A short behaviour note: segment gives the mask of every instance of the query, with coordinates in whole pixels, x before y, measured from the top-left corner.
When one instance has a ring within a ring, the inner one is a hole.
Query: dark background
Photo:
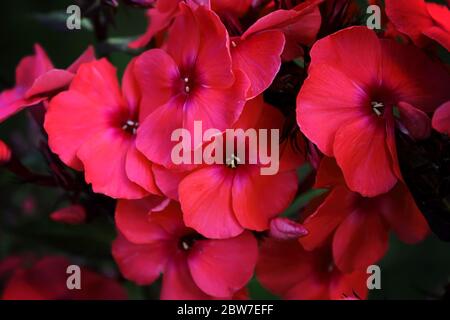
[[[63,194],[54,189],[25,184],[4,169],[0,167],[0,260],[9,255],[30,252],[38,255],[63,254],[106,274],[117,275],[117,270],[110,254],[110,245],[115,233],[112,219],[108,216],[100,216],[91,223],[78,226],[66,226],[51,221],[48,217],[50,213],[67,202]],[[61,68],[67,67],[88,45],[96,42],[93,32],[86,28],[70,31],[64,28],[66,22],[57,17],[65,17],[65,10],[73,1],[53,0],[18,0],[2,2],[0,25],[0,65],[0,90],[14,86],[15,69],[20,59],[33,53],[33,43],[40,43],[46,51],[55,66]],[[369,298],[388,299],[399,298],[403,299],[432,297],[440,292],[447,283],[450,275],[450,245],[439,241],[431,235],[425,242],[412,246],[404,245],[392,236],[389,252],[380,264],[382,272],[382,289],[372,291]],[[25,111],[0,124],[0,138],[8,143],[25,164],[37,172],[45,173],[47,169],[43,158],[38,149],[39,142],[43,138]],[[120,44],[125,38],[142,34],[146,26],[144,10],[130,7],[120,4],[116,17],[116,25],[110,31],[110,41]],[[127,287],[131,298],[157,298],[158,283],[148,287],[139,287],[121,279]],[[131,56],[127,54],[115,52],[110,55],[111,61],[118,69],[122,73]],[[251,280],[250,289],[252,298],[268,298],[273,297],[258,285],[257,280]]]

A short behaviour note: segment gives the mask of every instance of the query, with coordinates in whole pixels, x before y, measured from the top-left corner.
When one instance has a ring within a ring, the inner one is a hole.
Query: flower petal
[[[134,244],[126,240],[123,236],[119,235],[114,241],[112,247],[112,254],[123,276],[128,279],[140,285],[147,285],[153,283],[160,275],[164,270],[170,254],[164,241],[159,241],[146,244]]]
[[[77,153],[78,157],[84,165],[85,175],[85,179],[87,183],[91,183],[94,192],[102,193],[114,198],[137,199],[147,196],[148,192],[143,189],[129,179],[126,173],[126,158],[129,150],[133,142],[126,134],[118,129],[107,129],[89,138],[80,148]]]
[[[336,228],[338,227],[351,211],[350,205],[354,197],[352,193],[344,186],[340,186],[333,188],[324,201],[313,214],[307,217],[303,224],[303,225],[309,233],[303,237],[299,238],[300,242],[305,249],[309,251],[313,250],[325,244]]]
[[[398,105],[399,113],[400,111],[401,122],[405,127],[408,131],[412,138],[421,140],[429,137],[431,133],[431,121],[426,113],[408,103],[404,102],[399,102]]]
[[[188,263],[191,274],[195,283],[206,293],[212,296],[224,298],[229,297],[245,286],[252,276],[257,259],[258,251],[257,241],[250,232],[245,232],[234,238],[219,240],[203,240],[195,242],[188,256]]]
[[[389,230],[382,218],[375,202],[365,199],[363,199],[356,204],[353,210],[339,226],[336,231],[333,240],[333,255],[335,263],[342,272],[348,272],[366,267],[377,262],[387,251]]]
[[[146,158],[155,163],[171,168],[175,167],[171,155],[173,149],[177,142],[171,141],[171,137],[174,130],[183,128],[183,103],[174,98],[174,100],[158,108],[147,116],[142,124],[138,128],[136,140],[136,146],[138,150],[144,154]]]
[[[296,172],[292,171],[280,172],[274,175],[261,175],[259,166],[249,165],[245,168],[237,168],[237,172],[233,182],[232,195],[233,208],[237,219],[244,228],[260,231],[268,229],[270,220],[274,217],[282,213],[289,205],[293,199],[297,190],[298,182]]]
[[[187,226],[191,227],[203,235],[209,238],[220,239],[236,236],[242,233],[243,229],[236,218],[234,214],[231,201],[231,197],[233,186],[233,173],[228,171],[228,168],[222,165],[213,165],[199,169],[188,175],[182,180],[179,186],[179,196],[185,222]]]
[[[135,73],[141,89],[142,94],[141,113],[145,114],[149,114],[154,111],[160,106],[168,102],[172,95],[173,89],[173,83],[174,79],[180,79],[178,68],[173,59],[164,51],[160,49],[152,49],[145,52],[138,57],[135,63]]]
[[[404,184],[399,183],[393,190],[386,194],[376,197],[380,203],[381,212],[396,234],[401,240],[407,243],[416,243],[422,240],[429,234],[429,230],[427,222],[423,215],[417,207],[413,198]]]
[[[440,106],[435,112],[432,119],[432,125],[434,129],[440,132],[445,134],[450,135],[450,101],[448,101]]]
[[[155,178],[153,172],[153,166],[151,162],[140,152],[136,148],[134,142],[130,147],[127,153],[125,167],[126,165],[126,173],[129,180],[135,183],[144,189],[153,194],[157,195],[161,195],[161,193],[155,182]]]
[[[107,124],[100,105],[90,100],[84,94],[74,91],[66,91],[61,93],[51,100],[45,117],[44,127],[48,135],[48,139],[49,146],[53,152],[57,154],[64,163],[73,168],[81,170],[83,167],[76,154],[79,148],[91,137],[105,129]]]
[[[305,81],[301,89],[297,98],[297,121],[303,133],[313,142],[317,145],[322,152],[329,156],[333,156],[333,145],[336,133],[339,129],[349,123],[369,114],[371,108],[360,108],[368,99],[367,94],[353,81],[343,73],[334,68],[324,65],[313,67],[309,76]]]
[[[168,264],[164,273],[160,298],[163,300],[207,300],[211,298],[198,287],[193,280],[188,265],[186,255],[185,253],[178,253]]]
[[[334,146],[334,153],[337,162],[343,172],[347,184],[350,189],[363,195],[369,197],[378,195],[387,192],[394,186],[398,179],[395,174],[391,166],[392,160],[386,144],[386,131],[384,121],[373,116],[369,117],[364,117],[339,129],[336,135]]]
[[[115,212],[115,222],[118,229],[125,238],[129,241],[136,244],[144,244],[153,241],[162,240],[170,238],[165,231],[165,230],[155,223],[150,223],[150,215],[153,209],[158,207],[165,198],[154,196],[150,196],[145,198],[137,200],[118,200]]]
[[[272,82],[280,68],[281,62],[280,56],[283,50],[285,41],[282,33],[278,31],[265,31],[248,37],[244,40],[235,42],[236,46],[231,49],[234,68],[243,71],[250,80],[251,86],[247,95],[249,99],[255,97],[264,91]]]

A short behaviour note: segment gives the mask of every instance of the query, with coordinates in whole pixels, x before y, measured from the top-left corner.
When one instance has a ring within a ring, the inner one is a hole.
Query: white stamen
[[[379,102],[373,101],[371,103],[372,109],[375,113],[377,116],[381,116],[382,114],[382,109],[384,108],[384,104]]]
[[[231,41],[232,48],[233,46],[234,48],[238,46],[237,45],[235,41]]]
[[[189,82],[189,78],[187,77],[186,77],[183,79],[185,83],[188,83]]]
[[[190,87],[189,86],[185,86],[185,92],[188,93],[190,92]]]
[[[228,166],[229,166],[234,169],[234,168],[238,167],[237,166],[241,161],[236,155],[232,154],[230,158],[228,158],[226,162]]]
[[[188,250],[189,249],[189,245],[184,241],[182,241],[182,246],[184,250]]]
[[[122,127],[123,130],[127,131],[131,130],[132,134],[136,134],[139,123],[132,120],[127,120],[125,124]]]

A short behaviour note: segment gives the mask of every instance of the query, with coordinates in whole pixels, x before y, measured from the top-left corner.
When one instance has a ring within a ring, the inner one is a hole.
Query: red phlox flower
[[[440,44],[448,50],[450,50],[450,12],[448,6],[435,3],[427,2],[423,0],[385,0],[386,13],[390,20],[399,31],[409,36],[416,45],[420,47],[424,47],[431,43],[430,39],[435,41]]]
[[[237,36],[231,38],[231,50],[234,67],[244,72],[250,80],[251,86],[247,97],[252,98],[263,92],[272,82],[280,68],[281,62],[281,54],[287,61],[303,55],[303,50],[302,45],[311,45],[314,41],[319,30],[321,19],[318,4],[322,1],[308,1],[288,10],[276,10],[260,18],[241,35]]]
[[[148,21],[147,31],[137,39],[129,43],[129,47],[134,48],[138,48],[146,46],[154,37],[163,32],[171,25],[176,15],[179,14],[178,7],[181,0],[158,0],[155,7],[147,10],[146,14]],[[221,16],[228,17],[239,17],[245,14],[251,6],[251,0],[245,0],[232,1],[222,0],[190,0],[185,2],[194,8],[200,5],[205,6],[208,10],[212,10]]]
[[[81,277],[81,289],[73,290],[68,289],[67,284],[67,268],[72,264],[66,258],[54,256],[47,256],[33,262],[31,266],[21,266],[16,268],[6,283],[1,297],[5,300],[97,300],[126,299],[127,297],[124,289],[114,280],[83,267],[80,268]]]
[[[84,169],[86,182],[91,183],[95,192],[103,193],[114,198],[141,198],[151,193],[159,194],[159,189],[155,186],[152,170],[152,164],[135,148],[136,130],[145,117],[145,109],[139,108],[140,96],[140,91],[134,79],[134,59],[128,66],[123,77],[122,90],[120,89],[115,69],[106,59],[95,61],[84,64],[80,67],[68,90],[61,93],[51,100],[46,116],[44,125],[49,137],[49,146],[67,165],[79,170]]]
[[[360,269],[377,262],[384,255],[388,248],[388,239],[389,233],[392,229],[400,239],[407,243],[415,243],[424,239],[429,233],[428,224],[416,205],[412,197],[404,184],[400,183],[387,193],[371,198],[366,198],[357,193],[350,191],[346,185],[339,168],[334,159],[326,157],[322,160],[317,174],[315,188],[330,188],[329,192],[316,210],[303,221],[303,226],[308,230],[308,234],[298,239],[306,250],[312,250],[325,245],[332,239],[332,247],[334,262],[340,270],[347,272]]]
[[[366,285],[367,275],[366,270],[357,271],[350,273],[342,273],[333,263],[329,248],[325,248],[309,252],[303,249],[301,245],[295,240],[282,241],[274,239],[266,238],[263,242],[260,248],[260,255],[256,269],[256,274],[259,281],[263,286],[275,294],[279,295],[285,299],[306,300],[341,300],[356,296],[360,299],[366,299],[368,290]]]
[[[66,88],[70,83],[80,64],[95,59],[93,48],[90,47],[70,66],[66,70],[54,68],[52,63],[45,52],[39,44],[35,44],[35,54],[24,58],[20,61],[16,69],[16,84],[14,88],[3,91],[0,95],[0,123],[26,107],[34,105],[49,98],[60,91]]]
[[[222,130],[230,127],[236,122],[244,106],[249,83],[245,75],[238,70],[232,71],[231,57],[228,46],[228,34],[217,16],[200,5],[197,9],[192,9],[182,3],[180,7],[180,12],[171,28],[166,50],[158,49],[152,49],[139,56],[136,61],[136,75],[143,92],[142,107],[148,114],[138,131],[136,144],[139,150],[151,161],[167,167],[176,167],[171,158],[171,151],[176,144],[171,139],[171,134],[175,129],[184,128],[193,133],[194,121],[201,121],[205,131],[211,128]],[[186,42],[186,34],[190,36]]]
[[[297,98],[297,121],[304,135],[317,145],[322,152],[329,156],[334,156],[342,170],[347,184],[351,190],[358,192],[365,196],[375,196],[388,191],[393,188],[401,176],[397,160],[394,133],[394,129],[396,124],[416,139],[426,138],[429,133],[430,122],[427,113],[433,111],[442,103],[449,100],[450,92],[450,74],[439,63],[432,61],[422,52],[415,47],[402,45],[391,40],[379,40],[374,32],[364,27],[351,27],[317,41],[310,52],[312,60],[309,69],[309,75],[302,87]]]
[[[237,154],[223,154],[224,158],[223,164],[206,164],[198,167],[184,178],[179,185],[179,197],[186,225],[194,229],[208,238],[225,238],[235,236],[247,229],[260,231],[268,229],[270,220],[287,208],[296,193],[298,181],[295,169],[303,162],[302,156],[298,153],[294,152],[290,143],[280,144],[279,165],[278,173],[271,175],[261,175],[261,168],[267,166],[258,159],[250,164],[251,152],[259,149],[251,150],[246,141],[236,140],[234,147],[239,150],[241,143],[245,143],[245,154],[248,160],[244,163],[238,161],[230,164],[229,160]],[[247,103],[239,120],[234,127],[245,130],[249,128],[262,129],[280,129],[285,119],[278,110],[263,102],[261,95]],[[224,145],[228,139],[234,139],[234,135],[230,136],[225,133],[221,136]],[[268,146],[259,146],[259,148],[271,148]]]
[[[258,249],[256,240],[250,232],[246,232],[237,237],[223,240],[214,240],[206,239],[194,231],[184,225],[180,208],[178,203],[172,202],[161,211],[151,211],[152,204],[141,200],[119,200],[116,212],[116,221],[120,234],[113,244],[112,253],[123,275],[128,279],[142,285],[151,284],[163,273],[161,299],[210,299],[215,298],[228,299],[237,294],[242,298],[242,289],[251,278],[256,264]]]

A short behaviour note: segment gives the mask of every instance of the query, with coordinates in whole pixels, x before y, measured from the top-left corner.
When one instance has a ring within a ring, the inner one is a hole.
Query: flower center
[[[226,159],[226,163],[227,167],[234,169],[237,168],[238,164],[242,163],[241,162],[241,160],[234,154],[233,154],[228,158]]]
[[[382,102],[372,101],[371,104],[372,109],[375,114],[380,117],[381,116],[383,115],[385,107],[383,103]]]
[[[204,239],[202,236],[198,234],[193,232],[194,233],[190,233],[186,234],[179,239],[178,245],[180,249],[184,251],[188,251],[193,247],[194,243],[198,240]]]
[[[189,94],[191,90],[192,86],[190,82],[190,81],[189,77],[185,77],[183,78],[184,86],[184,90],[186,94]]]
[[[131,120],[127,120],[125,123],[124,125],[123,123],[122,129],[126,132],[131,134],[134,135],[136,134],[139,123],[136,121]]]

